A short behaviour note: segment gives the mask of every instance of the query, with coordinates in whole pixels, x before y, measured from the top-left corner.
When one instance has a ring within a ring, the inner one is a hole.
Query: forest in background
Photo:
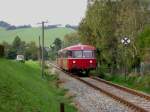
[[[126,65],[128,74],[133,72],[140,73],[142,68],[141,67],[141,63],[143,63],[143,68],[143,69],[147,69],[144,66],[149,66],[150,62],[150,18],[150,2],[147,0],[96,0],[91,4],[89,4],[87,12],[85,17],[81,22],[79,26],[78,32],[80,36],[82,44],[83,43],[88,44],[96,46],[97,50],[97,58],[100,66],[99,67],[101,74],[109,72],[109,73],[114,74],[121,73],[125,68]],[[121,42],[121,39],[125,37],[128,37],[131,41],[131,42],[128,46],[124,46]]]

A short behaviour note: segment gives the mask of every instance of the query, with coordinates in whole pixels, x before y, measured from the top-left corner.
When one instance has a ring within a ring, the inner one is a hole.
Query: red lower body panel
[[[68,69],[71,70],[73,69],[82,70],[95,69],[96,67],[96,59],[68,59]]]
[[[64,58],[60,58],[57,60],[57,64],[62,68],[69,71],[72,70],[80,70],[84,71],[85,70],[96,69],[97,63],[96,64],[96,59],[78,59],[68,58],[70,59]]]

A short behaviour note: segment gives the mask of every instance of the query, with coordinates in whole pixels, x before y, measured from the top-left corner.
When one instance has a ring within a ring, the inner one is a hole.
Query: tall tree
[[[28,59],[37,60],[38,58],[38,47],[37,47],[35,42],[31,42],[27,44],[26,47],[25,52],[25,56],[28,61]]]
[[[121,38],[127,36],[131,39],[132,43],[130,45],[127,50],[128,61],[128,63],[131,68],[133,58],[139,57],[138,54],[138,50],[135,41],[140,33],[143,29],[144,25],[147,23],[147,19],[145,15],[145,9],[143,10],[144,5],[141,5],[141,0],[96,0],[93,5],[88,6],[88,10],[87,10],[85,18],[81,21],[79,28],[79,33],[83,42],[84,43],[88,43],[94,45],[99,49],[100,49],[100,53],[96,56],[102,67],[103,66],[110,67],[113,74],[115,72],[116,68],[120,68],[119,66],[123,65],[124,63],[123,58],[124,60],[124,49],[122,45],[120,44]]]
[[[13,48],[18,50],[21,45],[21,40],[19,36],[16,36],[12,44],[12,46]]]
[[[105,64],[110,67],[112,68],[112,72],[114,72],[116,68],[116,63],[117,43],[117,39],[115,35],[115,33],[117,26],[117,21],[118,7],[118,3],[120,3],[116,1],[116,2],[109,0],[105,1],[95,1],[95,3],[91,6],[88,7],[88,10],[85,17],[80,24],[79,31],[80,36],[81,34],[81,40],[82,40],[87,43],[94,45],[101,51],[101,55],[98,55],[97,59],[99,59],[100,65]]]
[[[62,42],[60,38],[56,38],[53,43],[55,47],[56,52],[57,51],[60,50],[62,46]]]
[[[125,0],[121,1],[121,2],[119,14],[117,19],[118,21],[118,28],[116,33],[119,38],[118,39],[120,42],[121,38],[126,37],[130,38],[131,42],[127,49],[126,47],[125,49],[121,44],[117,46],[121,51],[125,51],[123,50],[126,49],[127,52],[121,52],[120,54],[120,58],[122,58],[122,61],[123,59],[126,64],[127,62],[129,69],[132,65],[136,65],[133,63],[137,63],[136,60],[140,60],[136,58],[139,58],[138,49],[135,42],[139,35],[143,30],[143,28],[146,22],[145,19],[146,21],[145,11],[143,10],[139,0]],[[140,63],[138,65],[136,64],[138,67]],[[124,57],[125,56],[127,57]],[[126,58],[128,59],[125,59]],[[121,64],[122,66],[122,63]]]
[[[60,50],[62,47],[62,40],[58,38],[56,38],[53,43],[54,44],[50,45],[51,51],[50,49],[49,55],[50,59],[54,60],[56,58],[58,50]]]
[[[66,47],[77,44],[81,43],[80,42],[79,34],[77,33],[73,33],[65,35],[64,40],[64,44],[63,42],[64,45],[62,46]]]

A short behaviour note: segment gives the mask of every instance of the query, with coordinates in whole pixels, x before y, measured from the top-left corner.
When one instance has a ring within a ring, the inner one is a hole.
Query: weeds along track
[[[51,63],[48,63],[52,66],[66,73],[66,75],[68,75],[78,80],[95,89],[107,95],[117,101],[124,105],[128,106],[128,108],[129,108],[136,112],[150,112],[150,96],[141,92],[136,91],[119,85],[111,83],[111,82],[103,80],[99,78],[95,77],[87,77],[85,78],[76,76],[70,73],[64,71],[56,65]]]

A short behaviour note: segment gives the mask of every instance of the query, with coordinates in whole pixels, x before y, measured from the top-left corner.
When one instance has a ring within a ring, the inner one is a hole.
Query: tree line
[[[7,42],[3,42],[2,44],[5,48],[5,57],[9,59],[16,59],[16,56],[19,55],[24,55],[26,60],[32,59],[33,60],[37,60],[38,58],[38,47],[37,47],[35,42],[26,43],[26,42],[21,40],[19,36],[16,36],[12,43],[13,44],[8,44]]]
[[[33,26],[29,25],[25,25],[17,26],[6,23],[8,22],[0,21],[0,27],[5,28],[7,30],[14,30],[24,28],[31,28]]]
[[[30,60],[28,59],[34,60],[38,60],[40,58],[41,54],[41,46],[37,46],[35,42],[31,42],[27,43],[24,41],[23,42],[19,36],[16,36],[12,43],[13,44],[6,43],[8,42],[4,42],[0,45],[3,45],[5,49],[5,54],[4,52],[5,58],[12,59],[16,59],[16,56],[19,55],[24,55],[26,60]],[[79,35],[76,33],[73,33],[65,35],[64,40],[61,40],[59,37],[55,38],[54,42],[48,47],[44,47],[44,58],[46,59],[55,60],[57,58],[57,54],[59,50],[64,48],[65,47],[66,47],[77,44],[80,42]]]
[[[150,56],[146,50],[150,48],[150,30],[149,19],[150,15],[149,10],[149,1],[145,0],[95,0],[95,2],[91,5],[89,5],[85,17],[80,23],[78,30],[82,43],[90,44],[96,46],[97,50],[97,58],[102,72],[106,72],[106,68],[110,68],[109,71],[112,74],[114,74],[123,69],[124,69],[125,63],[127,66],[128,72],[132,72],[133,70],[138,71],[139,71],[141,62],[145,60],[144,56],[146,55]],[[131,43],[126,47],[121,43],[121,39],[125,37],[128,37],[131,41]]]
[[[70,45],[75,45],[81,43],[79,34],[76,32],[72,32],[74,33],[66,34],[63,39],[62,41],[58,36],[50,46],[50,53],[49,51],[48,55],[51,60],[56,60],[57,56],[59,50],[64,48],[67,47],[72,46]]]

